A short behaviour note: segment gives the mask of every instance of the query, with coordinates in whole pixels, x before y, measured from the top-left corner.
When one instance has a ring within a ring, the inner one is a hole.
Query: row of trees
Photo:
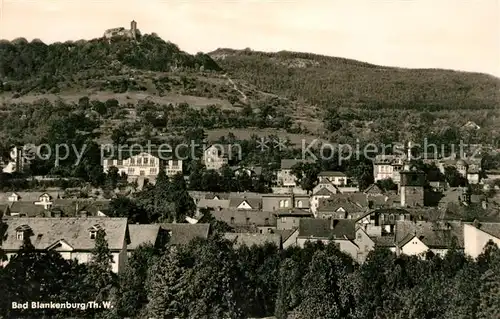
[[[475,262],[461,252],[452,248],[444,258],[428,254],[426,261],[416,257],[398,257],[383,248],[372,251],[364,264],[358,265],[347,255],[337,249],[334,244],[307,243],[304,248],[289,248],[282,251],[272,244],[258,246],[233,248],[233,243],[224,240],[216,233],[207,240],[195,239],[190,244],[172,249],[168,244],[164,247],[141,246],[133,252],[124,271],[117,276],[111,272],[110,263],[112,259],[105,238],[105,233],[99,231],[90,263],[81,265],[65,260],[57,252],[35,251],[30,243],[26,242],[21,249],[0,272],[2,291],[6,292],[0,302],[1,313],[7,317],[60,318],[74,317],[83,318],[242,318],[272,316],[283,319],[293,312],[300,318],[360,318],[386,318],[487,319],[500,317],[500,249],[491,243]],[[78,310],[38,309],[13,309],[12,302],[27,301],[80,303],[85,300],[110,301],[112,308]]]

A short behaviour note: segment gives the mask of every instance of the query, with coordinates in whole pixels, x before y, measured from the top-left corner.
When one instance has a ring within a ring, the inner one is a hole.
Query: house
[[[244,166],[238,166],[230,168],[233,170],[235,176],[240,176],[241,174],[245,174],[250,177],[253,178],[258,178],[262,173],[262,167],[258,166],[252,166],[248,167]]]
[[[282,239],[280,234],[268,233],[225,233],[224,238],[234,243],[235,247],[245,246],[250,247],[254,246],[254,245],[258,246],[262,246],[268,244],[275,244],[280,250],[282,247]]]
[[[21,201],[26,202],[30,202],[35,205],[40,205],[47,209],[52,205],[54,200],[62,198],[62,195],[58,192],[47,191],[49,192],[18,192],[0,193],[0,203],[9,203]]]
[[[166,175],[170,177],[174,176],[178,174],[182,174],[183,172],[183,161],[178,159],[171,159],[165,161],[165,165],[164,167]]]
[[[289,230],[298,228],[299,223],[301,218],[311,218],[315,216],[312,213],[304,210],[291,208],[292,209],[285,209],[273,212],[276,217],[276,223],[277,221],[276,228],[278,230]]]
[[[459,221],[436,221],[432,222],[424,221],[396,221],[396,229],[395,238],[397,249],[397,253],[408,255],[424,256],[428,251],[440,256],[444,256],[450,248],[454,247],[460,249],[464,249],[464,225]]]
[[[312,218],[310,219],[305,218],[300,220],[299,231],[297,238],[297,246],[304,247],[305,243],[308,242],[320,241],[326,244],[332,242],[342,251],[357,259],[359,247],[355,244],[356,235],[355,224],[353,220],[317,219]]]
[[[58,251],[64,259],[71,260],[75,259],[81,263],[86,263],[90,261],[92,256],[92,251],[95,247],[95,239],[98,231],[102,229],[106,232],[106,238],[113,260],[111,265],[112,269],[115,273],[121,272],[124,268],[127,262],[127,246],[130,242],[127,222],[127,218],[38,218],[21,217],[17,218],[4,218],[3,222],[7,225],[3,231],[3,240],[0,247],[4,250],[7,255],[8,259],[17,253],[25,238],[29,238],[36,250]]]
[[[207,170],[219,170],[223,166],[228,164],[231,159],[235,158],[241,158],[241,146],[238,150],[236,147],[238,145],[230,145],[224,144],[225,145],[215,144],[208,147],[204,150],[203,159],[204,164]],[[235,156],[236,153],[239,156]]]
[[[27,145],[21,147],[17,146],[12,148],[9,155],[9,159],[2,159],[3,161],[2,169],[3,173],[7,173],[11,174],[17,172],[21,172],[25,170],[29,166],[30,162],[30,158],[33,158],[35,149]]]
[[[354,242],[358,248],[357,253],[355,260],[359,262],[359,263],[363,263],[366,259],[369,253],[375,248],[376,244],[376,243],[375,239],[368,235],[363,229],[358,227],[357,229],[356,227],[356,237],[354,241]]]
[[[136,155],[131,156],[130,152],[125,152],[119,155],[123,155],[113,159],[103,159],[103,169],[106,174],[111,167],[116,167],[119,174],[127,174],[129,181],[136,181],[139,179],[147,179],[151,181],[156,180],[160,167],[160,159],[147,152],[142,152]]]
[[[192,240],[196,238],[207,239],[210,233],[210,224],[205,224],[173,223],[163,223],[159,225],[164,232],[165,230],[168,237],[168,241],[170,245],[175,246],[181,245],[185,245],[189,244]]]
[[[197,208],[197,211],[200,211],[202,209],[216,210],[225,209],[229,208],[230,202],[230,200],[229,200],[206,199],[204,198],[199,200],[196,204]]]
[[[400,178],[399,173],[404,167],[404,163],[406,158],[404,155],[377,155],[373,163],[374,175],[374,182],[387,179],[392,179],[396,184],[399,183]]]
[[[142,245],[146,245],[149,244],[155,247],[161,247],[160,232],[161,228],[159,224],[131,224],[128,226],[129,230],[130,242],[127,247],[127,253],[130,258],[131,253],[135,250]]]
[[[411,221],[416,219],[410,211],[402,209],[394,208],[382,208],[368,211],[363,215],[356,219],[356,225],[364,230],[369,236],[374,237],[378,237],[390,235],[394,236],[395,232],[395,226],[397,221]]]
[[[277,175],[277,182],[279,186],[286,187],[296,187],[297,185],[296,180],[296,176],[292,172],[292,168],[296,165],[300,163],[314,163],[314,160],[292,159],[282,159],[281,162],[280,170],[278,170]]]
[[[319,204],[316,211],[316,218],[351,219],[356,219],[363,215],[366,212],[367,208],[360,205],[360,204],[350,201],[348,197],[334,197],[330,198],[319,199]]]
[[[464,253],[472,257],[472,258],[476,258],[483,252],[486,245],[490,240],[500,248],[500,223],[492,223],[475,222],[473,223],[464,223],[463,227],[464,247]]]
[[[260,210],[262,207],[262,199],[260,198],[255,198],[244,196],[240,197],[231,197],[229,200],[229,208],[233,209],[242,210]]]
[[[309,196],[304,194],[263,194],[262,197],[262,210],[271,212],[283,209],[292,208],[296,208],[301,209],[308,210],[309,206]]]
[[[80,199],[58,199],[54,201],[53,205],[50,210],[51,216],[56,217],[83,217],[87,216],[100,217],[105,217],[109,215],[110,206],[111,200],[102,200]]]
[[[267,233],[269,229],[276,229],[276,218],[272,212],[261,211],[257,210],[249,210],[227,209],[212,212],[213,217],[218,220],[225,222],[232,227],[239,227],[243,226],[247,228],[254,228],[257,232],[261,232]]]
[[[461,158],[457,158],[456,154],[451,154],[449,157],[441,160],[436,164],[441,173],[444,174],[447,167],[454,167],[459,172],[461,176],[467,179],[470,184],[478,184],[480,181],[480,177],[482,169],[481,164],[482,158],[476,157],[471,157],[463,159]]]
[[[36,205],[32,202],[18,201],[10,204],[5,212],[5,216],[20,217],[46,217],[47,210],[42,205]]]
[[[275,230],[274,233],[279,234],[281,237],[282,247],[283,249],[287,249],[288,247],[292,247],[296,246],[297,242],[298,233],[299,233],[298,227],[297,227],[293,229],[289,229]]]
[[[323,171],[318,174],[318,177],[319,183],[326,182],[330,182],[334,185],[341,186],[347,185],[348,183],[348,179],[346,174],[342,172],[336,171]]]

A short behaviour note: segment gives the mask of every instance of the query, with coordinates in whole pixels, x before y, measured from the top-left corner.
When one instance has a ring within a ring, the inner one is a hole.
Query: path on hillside
[[[226,74],[224,74],[224,76],[230,83],[233,87],[233,89],[240,93],[240,94],[243,98],[244,102],[247,102],[247,98],[248,99],[245,93],[239,89],[233,80]]]

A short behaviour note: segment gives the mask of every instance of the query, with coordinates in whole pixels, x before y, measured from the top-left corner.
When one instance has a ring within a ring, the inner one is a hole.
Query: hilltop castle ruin
[[[113,38],[114,37],[125,37],[130,39],[137,40],[140,35],[140,32],[138,28],[137,30],[137,22],[133,20],[132,20],[130,24],[130,29],[125,29],[124,27],[114,28],[106,30],[103,37],[109,39]]]

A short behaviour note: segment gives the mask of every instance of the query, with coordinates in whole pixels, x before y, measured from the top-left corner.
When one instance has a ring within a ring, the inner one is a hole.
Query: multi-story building
[[[403,170],[405,159],[406,157],[399,155],[377,155],[375,158],[373,165],[374,165],[374,178],[375,182],[382,180],[388,179],[392,179],[395,183],[399,183],[400,179],[399,171]]]
[[[284,187],[293,187],[297,186],[296,176],[292,172],[292,168],[296,165],[300,163],[315,163],[311,160],[291,159],[282,159],[281,162],[280,170],[278,170],[277,175],[277,185]]]
[[[229,151],[228,147],[224,147],[220,145],[213,145],[204,150],[203,161],[205,166],[207,170],[218,170],[224,165],[228,164]]]
[[[121,155],[116,158],[103,160],[103,168],[105,173],[109,172],[110,167],[117,167],[119,174],[125,173],[130,181],[141,179],[147,179],[151,181],[155,181],[162,165],[164,164],[165,171],[167,176],[173,176],[183,171],[182,160],[169,159],[164,161],[158,156],[152,155],[156,153],[142,152],[136,155],[131,155],[126,152],[122,152]]]

